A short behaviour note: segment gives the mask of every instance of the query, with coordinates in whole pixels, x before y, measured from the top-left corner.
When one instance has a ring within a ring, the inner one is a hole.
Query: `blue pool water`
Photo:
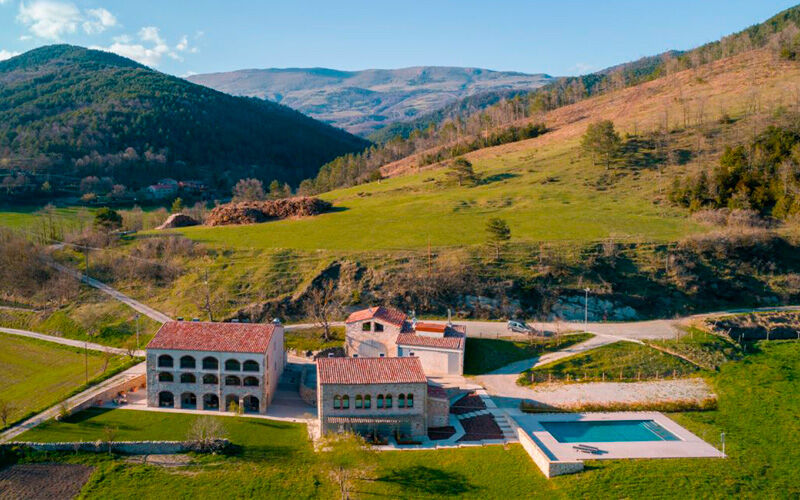
[[[541,422],[542,426],[558,441],[564,443],[621,442],[650,441],[676,441],[680,439],[652,420],[609,420],[607,421],[561,421]]]

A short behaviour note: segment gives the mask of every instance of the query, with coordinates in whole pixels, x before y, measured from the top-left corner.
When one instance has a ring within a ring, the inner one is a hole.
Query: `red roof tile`
[[[322,358],[317,361],[318,380],[320,384],[380,384],[403,383],[426,383],[427,379],[422,368],[421,360],[414,357],[353,358],[339,357],[332,358]]]
[[[229,352],[262,353],[267,351],[275,326],[271,324],[225,323],[171,321],[163,324],[146,348],[150,349],[187,350]]]
[[[424,331],[429,332],[444,333],[447,329],[447,325],[445,324],[428,323],[422,322],[417,322],[414,326],[415,331]]]
[[[345,323],[350,323],[354,322],[374,319],[378,319],[397,326],[403,326],[408,316],[401,311],[390,307],[379,306],[353,312],[347,319]]]
[[[402,333],[397,336],[396,342],[398,345],[436,348],[456,350],[463,350],[465,343],[465,336],[458,333],[452,333],[443,337],[431,337],[413,334],[414,333]]]

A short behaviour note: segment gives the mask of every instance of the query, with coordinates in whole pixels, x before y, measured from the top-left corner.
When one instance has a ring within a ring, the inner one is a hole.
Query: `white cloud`
[[[87,19],[83,24],[84,31],[88,34],[94,34],[101,33],[107,29],[117,25],[117,20],[114,15],[104,8],[86,10],[87,15]]]
[[[4,49],[0,49],[0,61],[2,61],[10,58],[20,54],[20,52],[16,52],[8,51]]]
[[[589,63],[577,62],[571,69],[571,73],[573,73],[581,75],[586,74],[598,69],[595,65]]]
[[[190,48],[187,40],[184,36],[173,49],[167,43],[161,35],[159,29],[153,26],[149,26],[139,29],[137,40],[127,35],[122,35],[114,38],[114,43],[108,47],[91,47],[96,49],[109,51],[130,58],[148,66],[157,67],[164,56],[179,60],[183,60],[178,53],[183,51],[196,52],[196,49]]]
[[[19,41],[27,41],[32,39],[33,37],[29,35],[22,35],[19,37]]]
[[[189,77],[197,74],[197,72],[189,70],[190,71],[187,71],[183,74],[180,76],[183,78],[187,78]]]
[[[36,0],[30,4],[20,3],[17,19],[28,27],[33,34],[41,38],[57,40],[63,35],[74,33],[82,19],[80,11],[74,4],[47,0]]]

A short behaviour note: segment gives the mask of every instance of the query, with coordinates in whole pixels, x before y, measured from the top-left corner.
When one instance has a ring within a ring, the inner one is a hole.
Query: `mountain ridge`
[[[366,135],[391,123],[434,111],[452,102],[489,91],[502,90],[527,90],[538,88],[553,79],[547,74],[529,74],[512,71],[498,71],[472,67],[444,66],[413,66],[404,68],[347,71],[321,67],[307,68],[250,68],[227,72],[219,72],[188,76],[187,80],[231,94],[272,100],[286,105],[321,120],[361,135]]]

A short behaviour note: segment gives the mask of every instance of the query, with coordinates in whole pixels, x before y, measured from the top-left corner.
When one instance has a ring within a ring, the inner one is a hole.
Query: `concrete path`
[[[150,307],[124,294],[101,282],[83,274],[76,270],[53,261],[47,263],[52,267],[77,279],[107,294],[137,311],[160,323],[164,323],[172,320],[169,316]]]
[[[106,390],[143,374],[146,370],[146,363],[142,362],[120,373],[105,380],[66,400],[67,407],[96,397]],[[52,407],[7,430],[0,435],[0,442],[11,441],[17,436],[51,418],[57,416],[61,408],[62,404],[61,402]]]
[[[0,332],[8,334],[26,337],[60,344],[83,349],[84,348],[95,351],[105,352],[109,352],[120,355],[127,355],[130,353],[125,349],[112,347],[99,344],[49,335],[30,331],[10,328],[0,327]],[[144,350],[133,351],[133,355],[143,357],[146,355]]]

